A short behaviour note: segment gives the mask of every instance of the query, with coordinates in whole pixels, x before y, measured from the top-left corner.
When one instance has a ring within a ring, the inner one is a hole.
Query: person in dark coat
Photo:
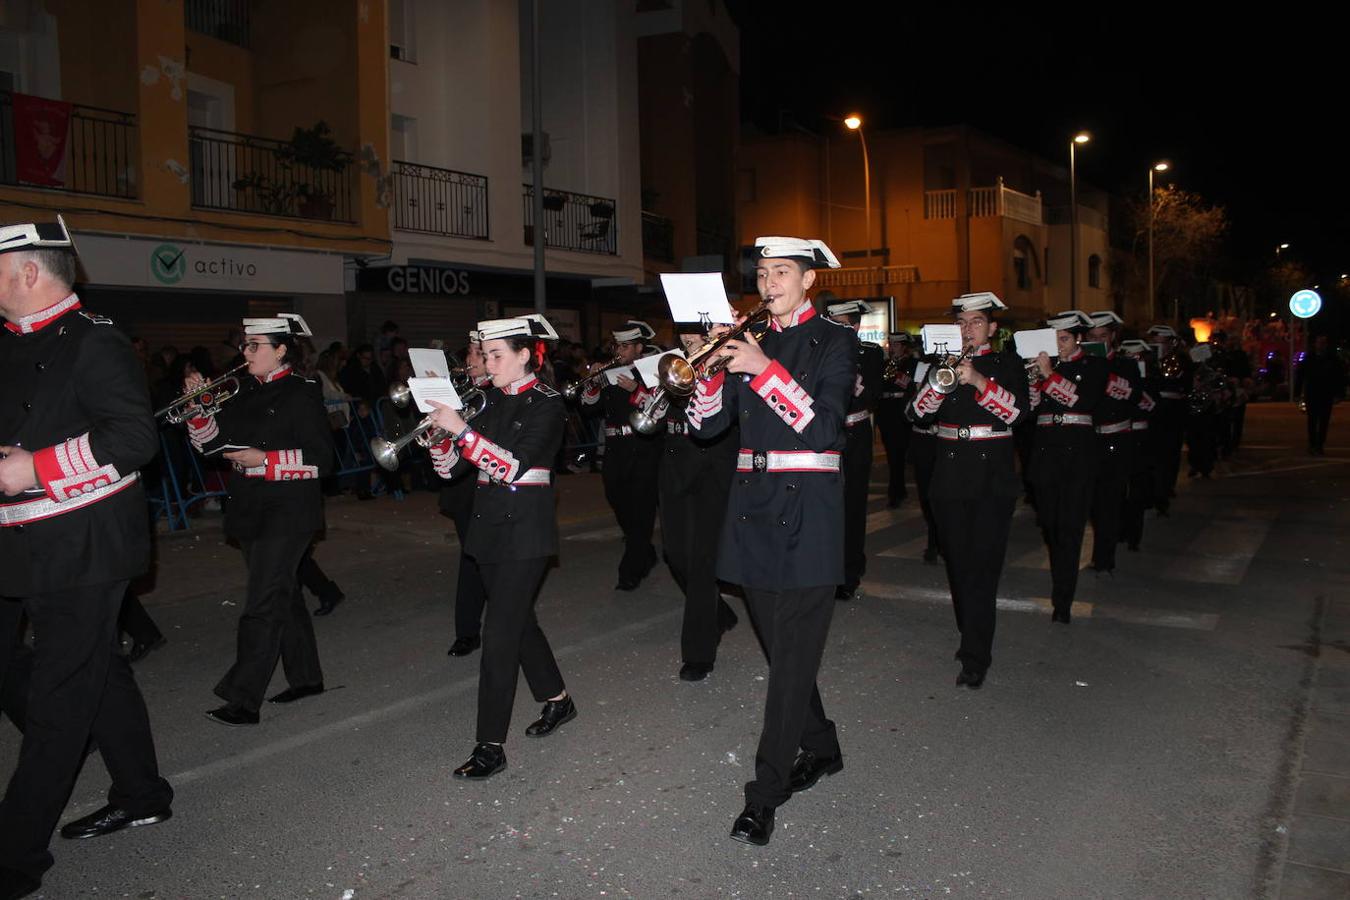
[[[1108,371],[1104,396],[1094,409],[1097,457],[1097,475],[1093,496],[1091,518],[1094,534],[1091,568],[1100,573],[1113,573],[1126,493],[1132,469],[1136,442],[1132,429],[1133,414],[1138,402],[1141,380],[1136,361],[1116,351],[1122,320],[1112,310],[1090,313],[1092,327],[1087,338],[1105,345]]]
[[[961,638],[957,654],[962,666],[955,683],[975,690],[982,686],[991,663],[996,617],[996,596],[1007,545],[1014,505],[1023,488],[1015,470],[1013,428],[1029,410],[1027,375],[1022,361],[1013,354],[993,351],[989,343],[999,328],[995,316],[1007,307],[995,294],[982,292],[958,296],[951,307],[963,339],[963,356],[953,361],[955,387],[945,394],[934,384],[924,382],[911,404],[913,417],[919,424],[936,426],[936,449],[930,496]]]
[[[1188,414],[1188,396],[1192,386],[1193,363],[1172,327],[1165,325],[1153,325],[1147,332],[1149,338],[1158,342],[1160,349],[1157,406],[1150,424],[1151,444],[1155,449],[1155,485],[1154,506],[1160,516],[1167,517],[1180,468],[1181,453],[1185,438]]]
[[[473,502],[476,491],[476,469],[463,467],[450,478],[443,481],[439,497],[439,510],[453,520],[460,545],[454,601],[455,638],[446,654],[453,657],[464,657],[481,647],[482,617],[486,594],[477,562],[465,551],[473,517]],[[462,356],[469,385],[484,390],[490,385],[478,336],[474,330]]]
[[[17,898],[36,891],[54,859],[47,848],[73,787],[91,739],[96,742],[112,781],[105,807],[61,827],[63,838],[89,838],[169,819],[173,789],[160,775],[146,707],[127,659],[116,652],[119,614],[129,582],[146,571],[150,561],[150,527],[138,471],[156,455],[158,444],[144,373],[126,336],[107,319],[85,311],[72,287],[76,276],[75,247],[63,220],[0,227],[0,380],[6,401],[0,408],[0,704],[24,731],[17,764],[0,803],[0,897]],[[36,637],[32,650],[22,645],[26,617]]]
[[[865,549],[867,504],[874,450],[872,415],[881,386],[885,363],[882,348],[874,343],[860,341],[856,362],[856,374],[852,397],[845,421],[847,441],[843,457],[845,484],[845,566],[844,581],[836,590],[836,600],[847,601],[856,597],[866,565]],[[863,316],[871,312],[871,307],[863,301],[855,300],[826,305],[825,309],[830,318],[858,333]]]
[[[1131,473],[1122,514],[1121,539],[1131,551],[1139,551],[1144,529],[1144,513],[1153,503],[1156,492],[1155,481],[1156,463],[1159,453],[1152,425],[1157,408],[1157,395],[1160,389],[1160,380],[1156,361],[1148,344],[1141,340],[1121,341],[1120,351],[1134,360],[1141,370],[1141,386],[1133,414],[1131,427],[1135,442]]]
[[[883,379],[876,406],[876,430],[880,434],[887,458],[888,477],[887,508],[896,508],[907,497],[906,476],[906,464],[912,427],[905,415],[905,409],[915,389],[914,380],[917,359],[912,353],[912,336],[905,332],[894,332],[889,335],[888,359],[883,367]]]
[[[749,613],[770,666],[764,720],[756,755],[754,779],[745,787],[745,807],[732,826],[731,838],[758,845],[769,843],[776,809],[794,793],[843,768],[835,724],[826,717],[816,681],[835,601],[834,594],[844,575],[844,489],[840,457],[847,439],[843,424],[856,379],[857,335],[817,313],[807,296],[818,265],[839,266],[832,252],[819,240],[771,237],[756,239],[756,283],[768,314],[768,326],[758,341],[746,335],[726,343],[727,366],[710,380],[699,380],[687,417],[698,435],[710,439],[739,422],[741,444],[721,538],[717,574],[722,580],[743,586]]]
[[[1345,368],[1331,346],[1327,335],[1317,335],[1312,351],[1307,354],[1298,368],[1295,383],[1295,398],[1303,398],[1307,411],[1308,453],[1315,455],[1323,455],[1333,404],[1345,398],[1346,382]]]
[[[1059,352],[1054,364],[1044,352],[1036,360],[1028,397],[1035,416],[1035,439],[1028,476],[1035,491],[1037,520],[1048,548],[1051,567],[1053,621],[1069,625],[1080,565],[1080,555],[1095,486],[1097,459],[1093,411],[1104,395],[1109,368],[1101,358],[1085,354],[1078,344],[1092,324],[1086,313],[1072,310],[1047,319],[1046,326],[1055,329]]]
[[[546,358],[544,340],[557,340],[557,333],[542,315],[533,314],[525,317],[479,322],[478,329],[490,382],[485,410],[466,422],[459,412],[436,402],[433,418],[446,437],[432,449],[436,472],[445,479],[458,467],[475,470],[477,487],[466,552],[478,562],[487,595],[478,691],[476,745],[468,761],[454,771],[455,778],[487,779],[507,767],[504,743],[507,738],[519,674],[522,669],[535,700],[544,704],[540,717],[525,729],[527,736],[544,737],[578,714],[534,611],[537,595],[558,543],[552,463],[563,437],[565,408],[560,394],[536,375]]]
[[[226,705],[207,711],[207,717],[223,725],[257,725],[263,697],[280,658],[289,687],[267,699],[272,703],[285,704],[322,693],[324,688],[313,624],[298,581],[299,566],[325,522],[320,481],[333,467],[334,453],[326,411],[318,384],[294,372],[290,360],[300,358],[297,337],[311,334],[300,316],[286,313],[276,318],[244,319],[244,354],[249,366],[240,393],[213,416],[188,419],[189,439],[204,456],[220,455],[232,464],[224,531],[241,546],[248,569],[247,600],[239,621],[235,662],[214,688]],[[193,389],[196,379],[189,378],[187,388]]]

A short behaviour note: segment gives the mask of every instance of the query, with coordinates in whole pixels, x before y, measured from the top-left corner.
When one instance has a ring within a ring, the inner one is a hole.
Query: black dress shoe
[[[955,682],[957,686],[963,686],[973,689],[979,689],[982,685],[985,679],[986,671],[969,666],[964,666],[961,672],[957,677]]]
[[[577,712],[571,697],[568,695],[557,701],[550,700],[545,703],[539,719],[526,728],[527,736],[541,737],[550,734],[563,724],[570,721],[576,717]]]
[[[313,612],[313,616],[327,616],[341,603],[345,600],[345,594],[339,591],[332,595],[320,598],[320,605]]]
[[[40,879],[31,876],[23,872],[0,865],[0,900],[16,900],[34,893],[41,885]]]
[[[694,682],[703,680],[714,668],[713,664],[690,663],[684,663],[679,672],[679,676],[680,680],[688,682]]]
[[[843,769],[842,755],[837,753],[830,757],[821,757],[808,750],[803,750],[798,754],[791,771],[789,788],[792,793],[804,791],[814,786],[822,776],[836,774]]]
[[[480,780],[493,776],[507,767],[507,762],[503,747],[498,744],[478,743],[469,760],[455,770],[453,774],[457,779]]]
[[[925,547],[922,558],[925,563],[935,563],[939,556],[939,551],[934,547]]]
[[[323,693],[325,689],[323,683],[315,685],[296,687],[289,687],[267,699],[269,703],[278,704],[285,704]]]
[[[224,725],[232,726],[255,725],[259,722],[259,713],[249,711],[233,704],[227,704],[216,709],[207,711],[206,716],[210,719]]]
[[[1061,623],[1067,625],[1071,623],[1071,613],[1067,610],[1054,610],[1052,613],[1052,623]]]
[[[856,599],[858,595],[858,585],[843,585],[836,588],[835,598],[837,601],[846,602]]]
[[[173,812],[168,808],[152,813],[138,816],[110,804],[89,815],[68,823],[60,829],[61,837],[68,839],[83,839],[101,836],[127,828],[156,824],[169,819]]]
[[[460,657],[465,656],[480,648],[481,644],[481,635],[475,635],[467,637],[457,637],[447,652],[447,656]]]
[[[620,575],[616,585],[615,590],[620,591],[633,591],[641,584],[642,578],[629,575]]]
[[[127,655],[128,662],[134,663],[142,659],[152,651],[164,646],[168,641],[160,634],[159,636],[147,642],[134,642]]]
[[[730,834],[731,838],[738,841],[759,846],[767,845],[774,828],[774,809],[748,804],[733,823]]]

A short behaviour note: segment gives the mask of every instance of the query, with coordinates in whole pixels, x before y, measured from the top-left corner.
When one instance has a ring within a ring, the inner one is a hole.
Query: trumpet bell
[[[406,382],[400,382],[391,386],[388,393],[389,400],[398,408],[402,409],[407,407],[412,402],[412,393],[410,388]]]
[[[680,397],[689,396],[693,392],[697,375],[694,366],[685,359],[674,355],[669,355],[662,358],[657,366],[657,375],[659,381],[666,391]]]
[[[373,458],[380,467],[388,471],[397,471],[400,466],[399,453],[402,448],[394,442],[378,437],[371,440],[370,447]]]
[[[927,379],[931,388],[941,394],[948,394],[954,391],[959,385],[956,369],[952,365],[943,364],[933,368]]]

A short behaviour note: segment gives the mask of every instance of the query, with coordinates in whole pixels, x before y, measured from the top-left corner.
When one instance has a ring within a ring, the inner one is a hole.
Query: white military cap
[[[900,332],[891,332],[888,336],[888,341],[895,343],[912,343],[915,337],[907,332],[902,331]]]
[[[1120,341],[1120,350],[1125,353],[1131,355],[1135,355],[1148,352],[1152,349],[1146,341],[1135,339]]]
[[[849,300],[827,305],[826,310],[829,316],[858,314],[856,315],[864,315],[870,313],[872,310],[869,304],[861,300]]]
[[[1092,327],[1118,326],[1123,324],[1123,319],[1113,311],[1107,310],[1094,312],[1088,314]]]
[[[530,337],[543,340],[558,340],[559,336],[554,328],[543,315],[535,313],[518,317],[480,321],[476,331],[471,333],[471,338],[483,342],[490,340],[519,336]]]
[[[0,253],[20,250],[43,249],[64,249],[75,252],[75,245],[62,216],[58,215],[56,223],[24,223],[0,227]]]
[[[953,312],[968,312],[990,310],[1005,310],[1009,307],[995,294],[991,292],[978,292],[964,294],[952,300]]]
[[[617,342],[648,341],[655,337],[655,332],[646,322],[639,320],[630,320],[624,323],[623,327],[612,331],[613,339]]]
[[[1148,334],[1153,334],[1164,337],[1173,338],[1177,336],[1175,331],[1172,327],[1165,325],[1152,325],[1147,331]]]
[[[761,258],[787,258],[807,261],[814,267],[840,268],[840,262],[824,242],[818,239],[809,239],[781,236],[762,236],[755,239],[756,254]]]
[[[244,331],[246,335],[282,335],[311,336],[312,332],[301,315],[290,313],[279,313],[277,317],[263,318],[243,318]]]
[[[1068,310],[1046,318],[1046,326],[1057,330],[1076,331],[1084,330],[1092,327],[1092,321],[1089,315],[1079,310]]]

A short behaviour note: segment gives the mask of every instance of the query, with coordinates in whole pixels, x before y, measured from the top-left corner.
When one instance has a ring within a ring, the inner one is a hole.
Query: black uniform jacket
[[[32,450],[41,490],[12,497],[0,496],[0,513],[27,520],[0,527],[0,596],[20,597],[133,578],[149,568],[150,539],[146,501],[136,472],[158,452],[158,441],[143,372],[125,335],[106,319],[85,313],[74,294],[53,307],[0,330],[0,443]]]
[[[1030,403],[1036,424],[1034,449],[1028,474],[1032,481],[1090,479],[1095,471],[1095,423],[1093,412],[1103,398],[1109,371],[1104,359],[1079,351],[1069,360],[1056,362],[1052,374],[1030,386]],[[1078,417],[1085,417],[1080,425]]]
[[[1105,360],[1108,371],[1104,396],[1095,409],[1097,424],[1102,426],[1131,421],[1139,398],[1141,379],[1137,362],[1124,354],[1113,352]]]
[[[633,412],[643,407],[651,392],[640,384],[632,393],[619,386],[607,384],[601,379],[596,388],[582,393],[580,411],[584,418],[601,418],[606,429],[628,429],[628,433],[617,435],[607,435],[606,441],[623,441],[642,457],[654,460],[659,457],[661,445],[660,434],[644,435],[631,428],[631,417]]]
[[[852,414],[872,411],[876,409],[878,397],[883,387],[884,379],[885,353],[879,345],[869,342],[859,342],[859,349],[857,355],[857,373],[848,412]]]
[[[986,427],[998,434],[1008,436],[985,440],[943,440],[940,433],[936,445],[934,469],[930,489],[930,498],[972,500],[986,496],[1018,497],[1023,488],[1014,468],[1015,450],[1010,431],[1029,411],[1029,389],[1023,361],[1014,354],[990,351],[987,346],[972,358],[974,368],[990,382],[985,392],[979,395],[972,385],[961,385],[944,397],[925,383],[918,391],[910,407],[911,418],[918,424],[954,428]]]
[[[229,480],[230,499],[226,511],[226,535],[239,541],[265,537],[319,531],[324,525],[323,505],[319,479],[330,473],[334,462],[331,434],[319,385],[284,367],[263,380],[249,376],[242,377],[240,394],[223,405],[215,417],[189,420],[189,438],[207,456],[235,449],[252,447],[267,453],[265,465],[247,470],[236,464]]]
[[[712,437],[702,437],[688,422],[686,407],[672,406],[662,427],[663,454],[659,472],[660,497],[663,504],[677,497],[699,494],[708,489],[706,482],[712,478],[716,484],[728,485],[736,463],[737,452],[740,446],[738,429],[734,426]],[[700,515],[717,517],[720,522],[724,509],[698,511]]]
[[[919,360],[915,357],[908,357],[899,361],[894,378],[889,380],[885,379],[883,365],[883,378],[878,395],[876,408],[878,421],[894,420],[908,426],[905,408],[915,391],[914,376]]]
[[[470,429],[457,442],[446,441],[431,451],[438,474],[449,478],[465,468],[477,468],[477,487],[473,503],[473,517],[464,551],[481,564],[551,556],[557,554],[558,540],[552,466],[563,439],[566,411],[560,394],[531,374],[504,389],[487,387],[487,407],[470,421]]]
[[[739,422],[741,449],[750,451],[750,459],[770,451],[840,452],[846,443],[844,419],[855,382],[858,338],[852,330],[816,314],[809,304],[798,309],[795,322],[779,332],[775,323],[763,336],[760,345],[772,364],[756,378],[722,372],[711,381],[700,381],[687,414],[700,436],[711,437]],[[762,470],[738,471],[733,481],[720,546],[717,573],[722,580],[754,588],[776,590],[839,584],[843,581],[843,473],[837,466],[827,471],[778,471]]]

